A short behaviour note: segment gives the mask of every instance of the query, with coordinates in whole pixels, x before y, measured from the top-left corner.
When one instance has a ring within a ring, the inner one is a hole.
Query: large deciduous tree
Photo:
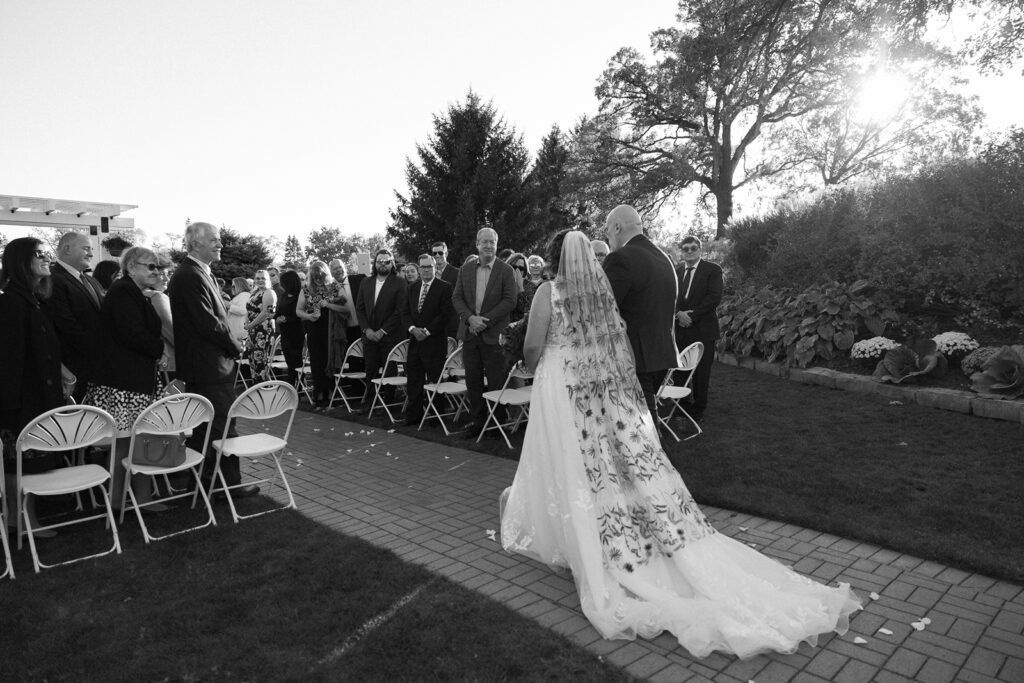
[[[309,245],[306,249],[307,258],[314,258],[327,262],[336,258],[344,258],[354,253],[371,253],[386,246],[385,238],[382,234],[366,235],[359,233],[344,235],[339,228],[324,226],[310,232],[309,239]]]
[[[531,195],[528,180],[529,154],[520,135],[503,120],[491,102],[485,103],[471,90],[464,102],[451,105],[445,114],[433,116],[433,133],[425,144],[417,145],[417,161],[407,160],[406,170],[407,194],[396,191],[397,206],[390,212],[392,221],[387,230],[398,252],[410,258],[425,251],[432,241],[446,240],[453,257],[457,259],[475,251],[475,236],[478,229],[491,226],[498,232],[501,245],[517,246],[524,241],[530,241]]]

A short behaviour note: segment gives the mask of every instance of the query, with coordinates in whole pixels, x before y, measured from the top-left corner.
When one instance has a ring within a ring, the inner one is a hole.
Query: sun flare
[[[890,119],[895,115],[906,100],[909,94],[909,81],[902,75],[887,71],[880,71],[865,79],[861,86],[855,111],[857,118],[867,122],[880,122]]]

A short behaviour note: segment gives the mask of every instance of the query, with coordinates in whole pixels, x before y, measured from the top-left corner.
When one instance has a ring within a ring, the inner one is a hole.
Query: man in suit
[[[176,269],[169,283],[167,292],[171,302],[175,347],[177,378],[185,382],[187,391],[199,394],[210,400],[214,409],[210,440],[222,438],[228,412],[235,398],[234,383],[236,370],[235,361],[241,354],[240,344],[231,333],[227,320],[227,311],[210,268],[211,263],[220,259],[222,245],[218,228],[210,223],[191,223],[186,229],[185,245],[188,255]],[[241,487],[240,465],[237,456],[221,458],[221,468],[228,486],[233,487],[232,496],[237,497],[255,495],[260,489],[254,485]],[[204,476],[212,477],[216,454],[211,445],[205,454]],[[189,445],[198,450],[203,443],[203,434],[195,433]],[[238,436],[233,428],[228,437]]]
[[[447,261],[448,251],[447,244],[443,241],[436,241],[431,246],[431,254],[433,257],[436,265],[435,269],[436,277],[446,282],[454,289],[459,276],[460,269]],[[451,315],[445,331],[446,336],[454,338],[458,338],[458,333],[459,319],[458,315]]]
[[[511,266],[496,258],[498,235],[492,228],[482,228],[477,233],[476,244],[479,257],[469,261],[462,267],[453,292],[452,304],[460,319],[458,338],[463,341],[463,356],[472,423],[465,435],[468,439],[474,437],[482,430],[486,415],[486,406],[483,397],[485,375],[489,389],[502,387],[507,374],[506,362],[499,345],[499,335],[509,323],[509,316],[515,306],[518,292]]]
[[[345,323],[347,340],[349,345],[362,335],[355,307],[356,298],[365,275],[359,274],[349,275],[344,260],[337,258],[330,261],[329,268],[333,278],[338,282],[347,303],[341,304],[345,311],[347,319]],[[332,316],[339,311],[332,310]]]
[[[57,261],[51,269],[52,297],[44,303],[45,310],[56,330],[61,347],[61,361],[78,378],[72,396],[80,403],[86,392],[89,382],[94,380],[97,365],[103,352],[99,340],[100,310],[103,297],[103,290],[97,281],[85,272],[89,267],[93,250],[89,239],[86,235],[75,232],[67,232],[60,238],[57,250]]]
[[[411,336],[406,370],[408,401],[406,411],[406,425],[417,426],[422,418],[424,407],[424,381],[436,382],[442,370],[447,353],[447,337],[446,330],[449,320],[454,317],[451,285],[435,275],[435,260],[430,254],[422,254],[417,258],[420,280],[409,287],[405,310],[405,326]]]
[[[656,415],[655,395],[667,371],[678,363],[673,330],[677,285],[676,275],[671,259],[642,233],[642,223],[638,213],[632,206],[620,205],[611,211],[607,218],[605,227],[611,252],[604,260],[603,267],[611,285],[620,313],[626,324],[627,332],[634,354],[637,376],[651,415]]]
[[[376,378],[381,371],[388,355],[394,346],[407,336],[402,325],[402,314],[405,305],[406,283],[396,272],[393,256],[389,250],[381,249],[376,252],[374,260],[374,277],[364,279],[360,286],[355,308],[363,339],[364,359],[367,384],[363,399],[363,405],[355,412],[366,413],[372,401],[373,386],[370,380]]]
[[[694,236],[686,236],[682,241],[683,262],[678,268],[679,289],[676,307],[676,338],[680,352],[693,342],[702,342],[704,346],[702,358],[694,372],[692,385],[693,395],[692,407],[687,410],[694,420],[701,421],[707,405],[708,393],[715,342],[721,335],[716,310],[723,296],[723,271],[718,265],[701,259],[702,242]]]

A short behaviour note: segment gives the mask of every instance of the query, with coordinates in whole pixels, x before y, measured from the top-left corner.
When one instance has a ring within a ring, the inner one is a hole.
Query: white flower
[[[895,348],[900,345],[893,340],[882,336],[877,336],[870,339],[858,341],[851,347],[851,357],[855,359],[874,359],[879,358],[890,349]]]
[[[946,355],[961,353],[967,353],[979,348],[979,343],[966,334],[961,332],[944,332],[931,339],[936,343],[938,351]]]

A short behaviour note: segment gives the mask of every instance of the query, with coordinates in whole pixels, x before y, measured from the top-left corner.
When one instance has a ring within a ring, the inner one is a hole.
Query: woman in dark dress
[[[270,286],[269,273],[265,270],[258,270],[254,275],[254,286],[246,307],[247,317],[244,328],[248,335],[248,342],[245,353],[249,361],[253,382],[264,382],[271,378],[269,373],[270,357],[274,334],[274,311],[277,304],[277,295]]]
[[[297,372],[302,363],[302,349],[305,339],[305,333],[302,320],[296,315],[296,309],[302,285],[299,275],[294,271],[284,271],[280,277],[280,283],[284,293],[279,299],[276,319],[280,336],[281,349],[288,367],[288,382],[294,386],[297,378]]]
[[[0,437],[3,443],[4,470],[7,478],[6,490],[13,500],[16,466],[16,440],[22,429],[32,420],[47,411],[64,405],[74,386],[74,376],[61,363],[59,342],[53,325],[41,309],[40,302],[50,296],[50,265],[52,258],[40,240],[30,237],[14,239],[6,245],[2,258],[3,275],[0,279],[0,405]],[[23,460],[23,473],[37,473],[51,469],[58,463],[48,454],[29,453]],[[34,497],[29,498],[29,515],[34,518]],[[53,536],[55,531],[43,531],[36,536]],[[7,508],[13,514],[13,505]]]
[[[329,331],[329,312],[342,295],[339,284],[333,278],[326,264],[321,261],[314,261],[309,268],[308,283],[300,292],[296,310],[298,317],[303,320],[306,333],[306,341],[309,352],[310,368],[314,385],[314,402],[318,408],[326,408],[333,387],[328,365]]]

